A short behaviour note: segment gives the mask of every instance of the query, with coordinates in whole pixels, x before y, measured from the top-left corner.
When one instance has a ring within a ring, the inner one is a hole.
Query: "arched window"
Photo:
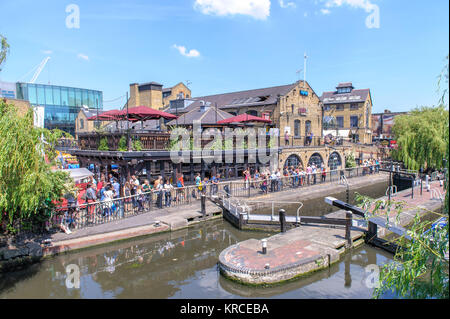
[[[323,160],[321,155],[318,153],[314,153],[310,158],[308,162],[308,166],[309,165],[315,164],[316,167],[321,167],[322,163],[323,165]]]
[[[330,169],[331,170],[335,170],[339,168],[342,164],[341,158],[339,154],[336,152],[334,152],[330,154],[328,162],[328,166]]]
[[[289,166],[297,167],[299,165],[303,166],[301,159],[296,155],[295,154],[291,154],[287,159],[284,165],[284,167],[291,167]]]
[[[308,119],[305,123],[305,136],[308,136],[311,131],[311,121],[309,120]]]
[[[294,123],[294,136],[296,137],[300,137],[300,120],[295,120]]]

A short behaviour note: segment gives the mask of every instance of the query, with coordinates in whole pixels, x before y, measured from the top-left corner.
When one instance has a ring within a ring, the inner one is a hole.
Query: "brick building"
[[[372,141],[372,122],[371,118],[372,106],[372,99],[370,89],[355,89],[350,81],[345,83],[341,83],[336,87],[336,91],[324,92],[321,98],[324,109],[324,135],[331,134],[336,136],[336,130],[338,135],[344,138],[349,138],[353,141],[369,145]]]

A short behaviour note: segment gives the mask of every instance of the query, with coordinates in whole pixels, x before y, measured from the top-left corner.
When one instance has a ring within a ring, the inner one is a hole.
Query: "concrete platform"
[[[260,240],[251,239],[229,247],[221,252],[219,259],[219,266],[221,274],[227,278],[248,285],[269,285],[282,283],[328,267],[339,260],[341,255],[346,252],[345,228],[340,226],[305,225],[301,226],[267,238],[267,253],[262,255],[262,244]],[[438,199],[433,199],[430,193],[424,191],[421,197],[418,189],[414,192],[414,198],[411,198],[411,190],[406,190],[391,196],[393,200],[405,202],[404,210],[396,219],[393,212],[390,216],[391,221],[398,220],[398,225],[405,226],[411,222],[416,214],[423,215],[439,210],[443,203]],[[368,229],[359,227],[352,227],[351,233],[353,247],[364,244],[364,232]],[[341,218],[346,217],[343,210],[327,214],[326,217]],[[389,230],[378,227],[378,235],[381,237],[389,235]],[[439,182],[434,182],[431,187],[439,189]]]

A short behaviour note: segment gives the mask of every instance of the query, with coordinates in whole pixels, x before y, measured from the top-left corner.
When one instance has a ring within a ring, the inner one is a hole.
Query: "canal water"
[[[373,290],[370,286],[369,272],[365,272],[365,267],[370,264],[381,265],[392,260],[392,256],[380,250],[366,246],[355,249],[330,268],[289,283],[269,288],[248,287],[225,279],[219,274],[217,265],[218,257],[221,251],[231,245],[250,238],[262,238],[272,235],[268,233],[239,231],[223,220],[215,220],[202,223],[186,230],[150,236],[140,239],[130,240],[48,258],[23,270],[0,276],[0,298],[199,298],[203,299],[216,298],[370,298]],[[80,288],[67,286],[68,272],[72,274],[74,267],[80,271]]]

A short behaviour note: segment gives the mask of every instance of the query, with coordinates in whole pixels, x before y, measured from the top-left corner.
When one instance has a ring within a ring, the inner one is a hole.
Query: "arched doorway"
[[[334,152],[330,154],[328,161],[328,166],[330,170],[335,170],[342,166],[342,162],[341,157],[338,152]]]
[[[298,155],[293,154],[289,156],[285,162],[284,167],[291,167],[289,166],[297,167],[299,165],[303,166],[303,164],[301,160]]]
[[[311,166],[313,164],[317,167],[321,167],[322,163],[323,165],[323,160],[321,155],[318,153],[313,153],[309,159],[308,164],[309,165]]]

